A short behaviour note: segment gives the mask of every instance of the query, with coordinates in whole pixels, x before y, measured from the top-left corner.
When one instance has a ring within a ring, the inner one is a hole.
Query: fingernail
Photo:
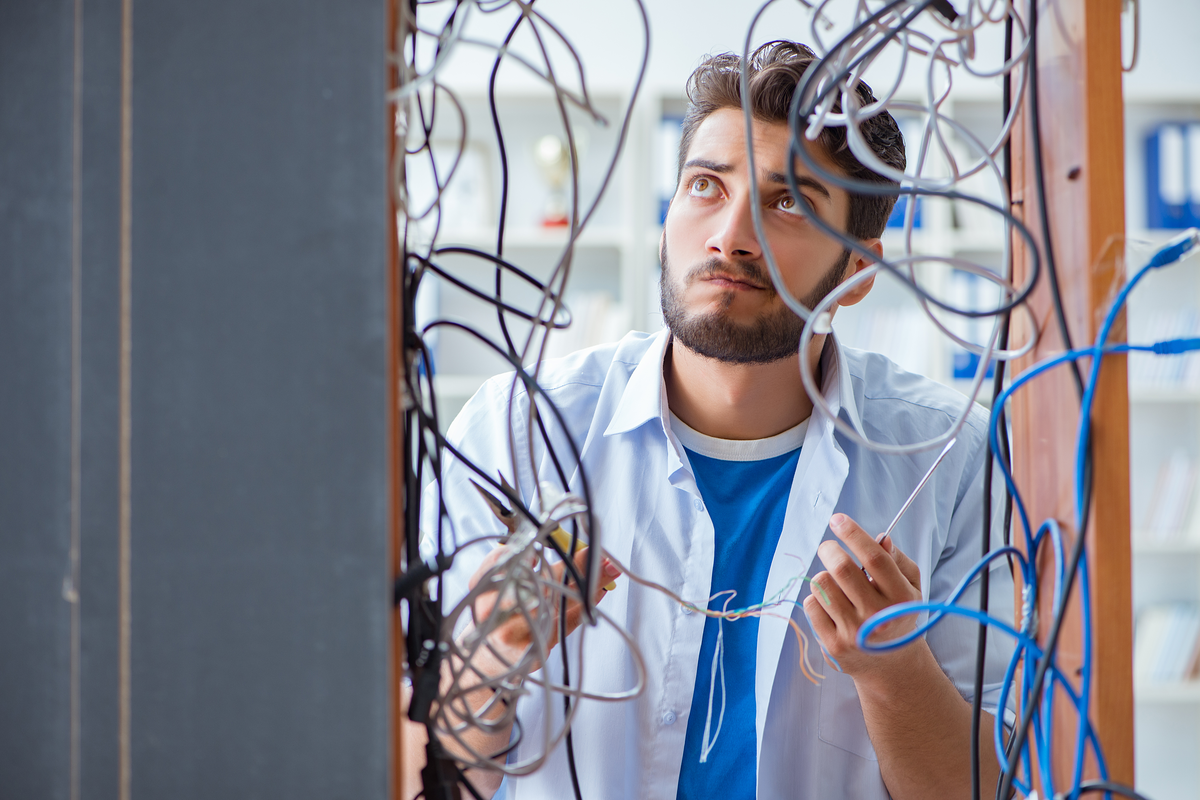
[[[830,526],[834,531],[839,532],[846,526],[848,519],[844,514],[839,513],[832,516],[830,522]]]
[[[621,571],[610,560],[605,559],[602,564],[602,571],[605,577],[611,580],[621,575]]]

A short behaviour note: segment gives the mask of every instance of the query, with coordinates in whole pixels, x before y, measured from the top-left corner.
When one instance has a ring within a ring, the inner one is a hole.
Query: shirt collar
[[[832,416],[844,415],[856,431],[862,432],[862,425],[858,401],[849,369],[849,360],[844,349],[834,332],[827,337],[820,359],[822,381],[821,388],[823,397],[829,405]]]
[[[666,350],[670,337],[669,331],[664,329],[655,334],[650,346],[631,375],[604,435],[608,436],[628,432],[654,419],[658,419],[666,430],[667,403],[663,367]]]
[[[663,364],[670,337],[669,331],[665,329],[656,334],[651,345],[633,372],[623,392],[617,408],[604,432],[605,436],[625,433],[657,418],[665,436],[669,426],[669,413],[663,374]],[[822,395],[828,404],[833,415],[844,414],[857,431],[863,429],[845,351],[834,333],[827,337],[820,359],[822,378]]]

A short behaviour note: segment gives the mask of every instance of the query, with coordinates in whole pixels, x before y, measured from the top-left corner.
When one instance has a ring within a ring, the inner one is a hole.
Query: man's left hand
[[[836,660],[835,668],[856,678],[885,669],[908,648],[884,653],[868,653],[857,648],[856,639],[859,628],[872,615],[892,605],[921,599],[919,566],[888,539],[878,542],[845,514],[834,514],[830,524],[832,531],[862,564],[861,568],[837,542],[825,541],[818,548],[818,555],[826,570],[813,577],[812,593],[804,600],[804,608],[829,658]],[[915,614],[890,621],[876,629],[871,638],[871,642],[895,639],[913,630],[916,624]]]

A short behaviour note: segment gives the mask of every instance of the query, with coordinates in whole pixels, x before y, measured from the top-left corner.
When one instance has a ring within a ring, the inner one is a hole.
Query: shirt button
[[[681,605],[682,614],[689,615],[693,613],[693,611],[691,607]]]
[[[676,722],[677,718],[676,714],[672,711],[668,711],[663,714],[662,721],[664,725],[672,725]]]
[[[702,501],[698,498],[693,501],[694,506],[697,511],[704,511],[704,505]]]

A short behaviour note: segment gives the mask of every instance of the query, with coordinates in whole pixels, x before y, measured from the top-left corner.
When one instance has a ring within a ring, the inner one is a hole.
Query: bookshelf
[[[579,239],[568,302],[578,302],[580,295],[608,294],[625,327],[608,331],[613,339],[630,329],[656,329],[661,323],[657,313],[658,248],[662,194],[673,169],[662,141],[661,120],[682,114],[678,95],[647,93],[635,114],[624,156],[595,218]],[[1159,466],[1178,447],[1200,464],[1200,386],[1130,383],[1131,468],[1135,614],[1155,602],[1200,602],[1200,521],[1192,508],[1185,533],[1198,537],[1172,542],[1154,542],[1142,525]],[[1159,800],[1195,798],[1200,771],[1191,766],[1200,750],[1200,682],[1163,683],[1138,681],[1135,686],[1137,784]],[[1142,142],[1157,120],[1200,120],[1200,96],[1179,101],[1132,97],[1126,102],[1127,238],[1145,243],[1134,251],[1146,255],[1176,232],[1146,229]],[[948,204],[928,203],[913,239],[915,252],[958,255],[1000,267],[1003,249],[1002,232]],[[447,424],[485,379],[507,369],[497,358],[447,334],[438,342],[436,383],[443,426]],[[525,218],[511,215],[505,250],[521,266],[547,275],[565,242],[564,231],[541,228],[533,215],[543,202],[536,179],[514,185],[512,209],[526,208]],[[1200,284],[1193,261],[1151,277],[1130,301],[1129,322],[1132,340],[1141,336],[1163,309],[1200,308]],[[862,334],[864,319],[917,307],[893,279],[882,278],[863,303],[840,311],[833,325],[850,345],[888,351]],[[484,183],[491,199],[480,225],[444,226],[439,242],[484,247],[492,244],[497,171],[493,163]],[[980,138],[990,139],[989,125],[999,126],[999,96],[975,95],[954,102],[950,115],[967,120]],[[917,369],[964,392],[968,382],[953,378],[951,346],[938,333]],[[530,98],[501,98],[502,107],[514,99],[523,109],[524,121],[514,127],[509,143],[510,156],[553,120],[548,112],[532,112]],[[479,324],[479,308],[444,286],[432,309]],[[933,291],[950,292],[949,271],[920,266],[918,273]],[[474,129],[487,120],[483,97],[467,97],[465,105]],[[589,141],[583,160],[604,159],[599,136]],[[900,252],[899,231],[890,228],[884,238],[886,252]],[[598,101],[615,116],[623,98],[609,94]],[[477,279],[487,281],[491,270],[480,270]],[[527,176],[537,175],[534,166],[526,163]]]
[[[677,125],[685,108],[681,95],[648,92],[638,101],[623,156],[604,199],[578,241],[566,298],[573,311],[591,309],[605,318],[582,320],[589,333],[557,332],[551,340],[555,353],[617,339],[628,330],[656,330],[662,325],[658,307],[658,248],[664,199],[674,188],[675,154],[663,122]],[[536,214],[545,204],[548,188],[540,183],[532,155],[532,142],[555,129],[555,108],[543,97],[509,93],[498,98],[512,174],[505,255],[540,278],[550,274],[566,242],[566,230],[541,227]],[[865,302],[839,311],[834,325],[848,345],[882,351],[905,366],[966,392],[971,381],[954,378],[954,350],[895,279],[881,275]],[[442,223],[438,244],[493,249],[498,215],[499,165],[485,96],[462,97],[468,127],[467,190],[449,198],[452,208]],[[913,231],[913,248],[916,253],[959,256],[1000,269],[1004,233],[999,223],[948,202],[922,199],[921,226]],[[443,428],[487,378],[509,369],[499,357],[455,331],[443,330],[435,338],[435,385]],[[494,312],[459,289],[435,280],[418,297],[418,317],[467,320],[499,340]],[[616,125],[597,127],[584,124],[580,160],[584,196],[590,197],[615,143]],[[999,92],[960,99],[950,111],[983,140],[993,139],[1001,126]],[[928,263],[916,267],[920,281],[942,297],[956,292],[950,268]],[[477,286],[491,286],[494,273],[485,265],[454,257],[447,263]],[[626,99],[621,95],[598,95],[596,103],[615,124]],[[883,316],[894,329],[916,329],[903,348],[876,322]],[[901,229],[889,228],[884,237],[885,253],[902,253]],[[520,303],[536,300],[523,286],[513,286],[511,296]],[[454,137],[456,128],[443,135],[443,141]]]
[[[644,170],[646,123],[640,110],[635,109],[629,140],[601,202],[576,241],[564,298],[575,322],[550,338],[550,356],[620,338],[627,330],[645,328],[649,274],[658,245],[648,237],[645,207],[651,194],[634,178]],[[531,92],[506,92],[497,96],[510,174],[504,258],[543,281],[549,277],[562,259],[570,235],[566,226],[548,226],[543,222],[553,191],[535,161],[535,144],[546,135],[564,136],[553,100]],[[495,253],[501,178],[500,158],[486,95],[460,94],[466,124],[467,154],[443,199],[443,217],[437,240],[439,247],[467,247]],[[457,330],[442,328],[429,338],[434,355],[434,382],[441,425],[447,428],[464,404],[490,376],[511,370],[509,364],[484,345]],[[599,126],[572,107],[570,111],[579,157],[580,207],[585,210],[596,195],[615,147],[627,97],[613,93],[593,95],[593,102],[609,123]],[[489,305],[441,278],[424,280],[416,301],[418,326],[437,318],[467,323],[498,343],[504,341],[496,313]],[[492,295],[496,270],[483,259],[454,254],[441,259],[457,277]],[[504,298],[522,309],[535,309],[541,292],[514,278],[504,277]],[[455,122],[433,136],[435,147],[452,154],[460,129]],[[511,338],[521,346],[529,332],[529,325],[508,319]],[[430,232],[418,226],[413,239],[418,242]],[[453,189],[458,180],[467,188]]]
[[[1160,682],[1138,681],[1135,685],[1135,694],[1138,703],[1171,705],[1179,703],[1200,705],[1200,682],[1192,681],[1171,682],[1167,683]],[[1195,713],[1200,709],[1190,708],[1185,710]]]
[[[1165,542],[1146,526],[1165,463],[1183,453],[1193,465],[1200,464],[1200,382],[1185,369],[1168,377],[1138,368],[1135,358],[1145,363],[1149,356],[1135,356],[1130,360],[1130,443],[1134,612],[1139,624],[1135,632],[1135,663],[1138,656],[1138,635],[1148,610],[1177,602],[1200,607],[1200,518],[1192,484],[1179,535]],[[1138,789],[1159,800],[1193,800],[1198,797],[1196,756],[1200,751],[1200,681],[1193,677],[1189,680],[1160,682],[1140,678],[1135,681],[1135,753]],[[1161,124],[1200,121],[1200,97],[1169,97],[1134,93],[1126,97],[1125,139],[1126,159],[1126,214],[1130,256],[1128,272],[1135,270],[1153,250],[1179,231],[1148,228],[1151,182],[1147,173],[1146,141]],[[1128,317],[1130,341],[1146,341],[1171,335],[1197,335],[1196,330],[1183,327],[1171,332],[1172,318],[1200,310],[1200,263],[1194,257],[1167,270],[1149,276],[1131,298]]]

